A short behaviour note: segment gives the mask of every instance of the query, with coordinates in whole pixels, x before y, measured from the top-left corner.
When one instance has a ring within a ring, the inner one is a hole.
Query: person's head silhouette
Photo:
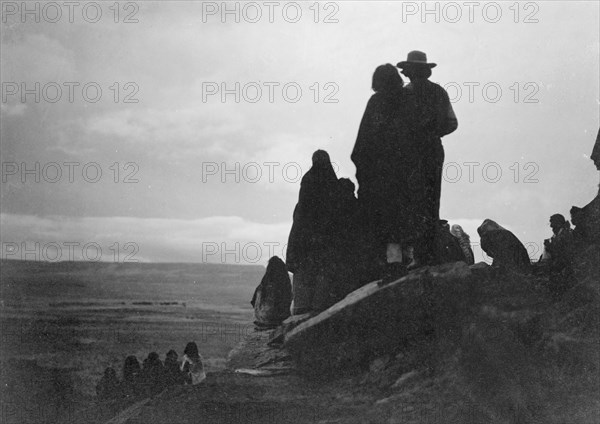
[[[372,80],[372,90],[378,93],[392,93],[401,89],[404,85],[404,81],[394,66],[388,63],[383,65],[378,66],[374,72]]]

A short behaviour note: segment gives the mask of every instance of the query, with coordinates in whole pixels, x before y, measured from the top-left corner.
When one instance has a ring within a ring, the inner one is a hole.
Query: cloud
[[[0,106],[0,111],[1,111],[3,115],[10,116],[20,116],[24,114],[27,108],[27,105],[22,103],[12,104],[2,103]]]
[[[75,57],[73,51],[62,45],[59,41],[41,33],[28,33],[20,37],[6,37],[2,43],[3,57],[8,60],[3,60],[2,67],[2,81],[7,82],[28,82],[28,89],[32,86],[33,82],[52,82],[73,81],[75,74]]]
[[[167,158],[178,159],[210,155],[227,155],[246,135],[246,117],[223,106],[215,106],[208,110],[200,105],[179,105],[179,106],[159,108],[155,107],[144,109],[133,108],[97,114],[87,119],[83,126],[90,140],[99,135],[119,138],[120,140],[138,148],[149,149]]]

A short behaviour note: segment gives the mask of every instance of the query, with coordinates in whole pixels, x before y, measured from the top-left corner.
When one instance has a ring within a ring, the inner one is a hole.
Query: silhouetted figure
[[[600,172],[600,129],[599,129],[595,143],[590,158],[594,163],[598,171],[599,170]]]
[[[333,303],[343,299],[346,295],[360,287],[359,273],[363,268],[361,263],[364,253],[364,248],[362,244],[361,229],[358,200],[355,195],[355,185],[349,178],[339,178],[338,184],[337,198],[335,202],[336,206],[335,237],[336,255],[337,259],[331,265],[334,271],[334,280],[330,291]]]
[[[442,172],[445,154],[441,141],[442,137],[455,131],[459,125],[447,93],[442,87],[428,80],[432,73],[431,69],[437,64],[427,62],[426,54],[419,51],[410,51],[407,56],[407,61],[398,62],[397,66],[402,69],[402,73],[412,81],[406,86],[405,90],[416,104],[415,110],[419,115],[418,120],[424,125],[424,130],[420,132],[420,144],[422,157],[427,158],[421,164],[423,176],[425,181],[427,205],[429,212],[426,217],[427,230],[424,237],[415,247],[415,256],[418,262],[425,263],[439,262],[439,258],[435,258],[435,240],[438,227],[442,179]]]
[[[144,390],[144,394],[147,396],[153,396],[161,392],[164,388],[164,367],[159,358],[159,355],[155,352],[151,352],[144,361],[141,373],[141,379]]]
[[[545,257],[549,266],[550,276],[550,292],[556,299],[560,296],[571,286],[573,275],[573,270],[572,268],[574,249],[573,237],[569,222],[565,220],[564,216],[560,214],[555,214],[550,217],[550,223],[553,233],[552,238],[544,240]]]
[[[124,396],[129,398],[134,397],[141,393],[141,387],[140,374],[141,370],[139,362],[135,356],[131,355],[126,358],[124,364],[123,371],[122,392]]]
[[[275,328],[290,316],[290,307],[292,299],[292,288],[286,265],[279,257],[275,256],[269,259],[265,274],[255,291],[251,302],[255,312],[255,325],[260,328]]]
[[[403,82],[396,68],[390,64],[378,66],[373,75],[372,88],[375,92],[369,100],[360,125],[355,145],[351,157],[356,167],[356,176],[359,184],[358,199],[365,244],[373,255],[366,260],[376,266],[365,271],[366,275],[375,279],[381,276],[381,266],[386,263],[385,280],[389,282],[405,274],[402,252],[423,235],[424,224],[432,218],[428,209],[423,175],[421,171],[421,149],[418,145],[420,124],[416,119],[415,108],[403,90]]]
[[[195,342],[190,342],[185,346],[184,354],[181,366],[181,370],[184,375],[184,380],[185,384],[196,385],[203,381],[206,377],[203,364],[203,360],[199,353],[198,348]]]
[[[486,219],[477,230],[480,237],[482,250],[489,256],[493,258],[492,266],[504,270],[515,270],[525,272],[529,270],[530,266],[530,260],[526,248],[512,232],[502,227],[492,220]]]
[[[472,249],[469,234],[465,233],[461,226],[457,224],[453,224],[450,231],[458,240],[464,255],[466,263],[469,265],[474,265],[474,254]]]
[[[166,355],[164,363],[165,372],[164,376],[166,385],[169,386],[183,384],[183,375],[181,371],[181,364],[178,360],[178,354],[174,350],[170,350]]]
[[[551,268],[560,270],[570,265],[572,258],[572,232],[569,221],[566,221],[563,215],[559,214],[555,214],[550,217],[550,224],[553,234],[551,238],[544,240],[544,246],[550,257]]]
[[[450,231],[450,227],[447,220],[439,220],[438,239],[438,246],[439,252],[437,253],[441,263],[444,263],[460,261],[466,262],[467,261],[464,253],[459,241]]]
[[[294,274],[293,281],[293,299],[292,314],[296,315],[310,312],[313,308],[312,302],[316,285],[328,285],[328,281],[331,275],[330,265],[335,258],[335,199],[338,188],[338,182],[328,154],[322,150],[316,150],[312,157],[312,166],[302,178],[298,202],[294,210],[293,223],[289,236],[286,257],[287,270]]]
[[[595,244],[600,244],[600,192],[592,201],[582,208],[574,206],[570,209],[571,221],[575,227],[573,233],[575,243],[580,247]]]
[[[119,396],[120,388],[120,383],[117,377],[116,372],[112,367],[107,367],[102,378],[96,387],[96,391],[97,395],[100,400],[108,400],[117,398]]]

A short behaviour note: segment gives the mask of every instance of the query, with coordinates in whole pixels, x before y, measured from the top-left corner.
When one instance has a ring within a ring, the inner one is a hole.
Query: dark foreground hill
[[[446,312],[430,315],[426,325],[404,337],[402,323],[388,322],[396,330],[403,343],[391,343],[388,352],[378,343],[378,351],[356,358],[348,351],[337,351],[343,338],[315,348],[300,349],[292,342],[292,351],[267,345],[269,332],[252,332],[230,355],[227,370],[212,374],[199,386],[170,388],[151,400],[132,407],[110,423],[324,423],[378,423],[542,424],[600,423],[600,294],[599,249],[593,248],[582,255],[572,286],[559,298],[552,297],[551,282],[545,275],[495,274],[488,266],[476,265],[465,275],[470,292],[466,298],[452,298],[451,290],[436,298],[433,310]],[[326,372],[333,357],[341,357],[348,368],[335,363],[335,372]],[[433,306],[426,302],[403,303],[415,311]],[[442,282],[444,270],[432,270]],[[370,325],[369,315],[362,311],[365,325]],[[337,307],[340,314],[346,309],[337,304],[324,313]],[[465,291],[455,290],[456,296],[465,297]],[[443,305],[460,305],[460,309],[447,308]],[[394,283],[402,293],[401,281]],[[313,324],[323,321],[315,317]],[[386,338],[391,331],[383,331]]]
[[[174,349],[182,355],[185,344],[194,339],[200,346],[209,371],[224,369],[228,352],[247,334],[252,331],[250,299],[264,272],[264,267],[215,264],[135,263],[46,262],[2,260],[0,264],[0,339],[1,423],[69,423],[78,411],[87,410],[96,403],[95,387],[107,366],[113,367],[121,378],[124,357],[134,354],[140,362],[152,351],[158,352],[162,359],[169,349]],[[86,423],[109,419],[116,412],[112,408],[102,411],[92,408]]]

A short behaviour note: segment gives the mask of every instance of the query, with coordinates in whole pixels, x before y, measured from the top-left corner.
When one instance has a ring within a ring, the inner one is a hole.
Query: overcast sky
[[[327,149],[340,177],[356,178],[350,155],[370,91],[371,74],[377,65],[402,61],[410,50],[423,50],[437,65],[431,79],[447,88],[460,124],[457,131],[442,140],[447,154],[440,216],[463,226],[477,244],[476,227],[487,217],[512,230],[537,258],[543,239],[551,236],[547,218],[557,212],[567,216],[571,205],[585,206],[598,191],[599,174],[589,159],[599,126],[599,2],[475,2],[471,9],[463,3],[428,3],[429,13],[424,13],[421,2],[304,2],[228,3],[229,13],[223,15],[222,2],[121,2],[117,12],[113,3],[38,5],[40,23],[36,22],[35,2],[27,2],[33,13],[23,15],[22,2],[2,3],[1,204],[2,257],[24,258],[22,241],[29,250],[28,259],[55,259],[60,246],[61,259],[94,259],[100,247],[103,259],[156,261],[265,263],[271,254],[283,255],[302,173],[308,170],[313,150]]]

